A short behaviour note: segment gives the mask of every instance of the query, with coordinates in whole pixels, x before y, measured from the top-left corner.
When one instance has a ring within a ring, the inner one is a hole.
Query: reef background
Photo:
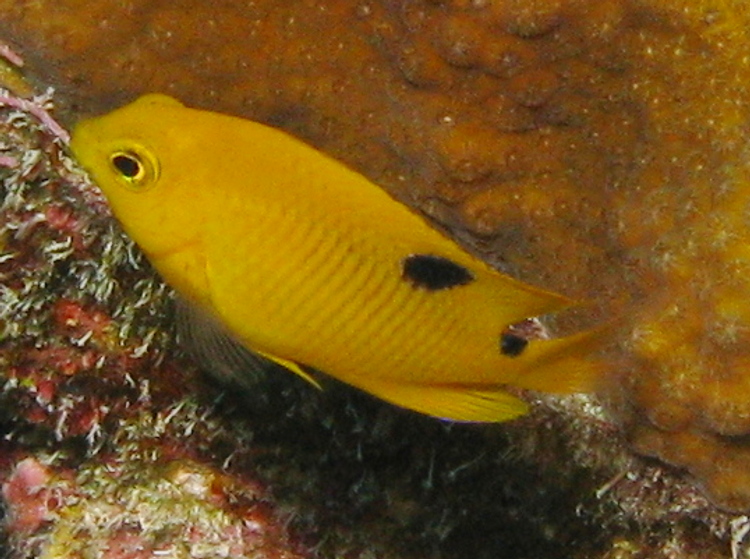
[[[4,170],[2,259],[3,464],[8,542],[16,556],[72,557],[85,552],[107,557],[168,550],[177,556],[465,557],[744,557],[750,504],[748,344],[746,158],[748,111],[747,9],[740,1],[501,0],[224,2],[166,1],[98,2],[1,0],[0,35],[25,59],[24,74],[39,91],[55,86],[55,104],[65,123],[119,106],[141,93],[160,90],[195,106],[237,114],[285,129],[358,169],[499,268],[525,281],[592,302],[592,306],[551,326],[561,331],[604,319],[614,324],[599,404],[591,399],[543,400],[530,417],[504,426],[449,426],[388,407],[337,385],[318,395],[279,372],[244,397],[226,393],[195,370],[172,343],[170,297],[45,131],[13,110],[4,115],[4,153],[18,163]]]

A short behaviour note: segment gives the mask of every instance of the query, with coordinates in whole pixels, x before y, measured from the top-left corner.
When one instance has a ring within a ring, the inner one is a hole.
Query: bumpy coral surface
[[[641,470],[614,480],[603,494],[652,531],[642,538],[625,535],[609,557],[636,557],[658,534],[656,516],[622,503],[640,502],[656,511],[670,502],[710,533],[731,542],[738,557],[748,526],[711,508],[750,511],[750,427],[748,261],[746,150],[750,72],[746,57],[748,14],[743,2],[727,0],[479,0],[235,2],[156,1],[98,2],[1,0],[0,33],[21,52],[38,80],[55,84],[71,121],[80,114],[103,111],[146,91],[168,92],[193,105],[239,114],[285,128],[352,165],[441,223],[489,260],[522,279],[598,304],[589,315],[561,319],[560,329],[596,319],[611,320],[610,372],[602,388],[633,449],[687,471],[712,502],[708,504],[669,475]],[[672,528],[658,553],[705,553],[683,542],[696,540],[695,525],[670,518]],[[86,318],[94,333],[99,319]]]

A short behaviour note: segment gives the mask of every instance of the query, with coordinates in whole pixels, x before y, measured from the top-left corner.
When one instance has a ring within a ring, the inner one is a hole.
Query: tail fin
[[[525,359],[528,367],[511,384],[522,388],[551,393],[563,393],[590,392],[594,390],[604,368],[604,363],[596,357],[596,352],[601,349],[606,339],[606,328],[599,328],[562,338],[532,341],[519,359]]]

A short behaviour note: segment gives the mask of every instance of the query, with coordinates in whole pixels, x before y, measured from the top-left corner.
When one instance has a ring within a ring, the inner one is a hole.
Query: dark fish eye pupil
[[[116,169],[126,178],[135,178],[141,173],[141,164],[135,157],[124,154],[119,154],[112,157],[112,162]]]

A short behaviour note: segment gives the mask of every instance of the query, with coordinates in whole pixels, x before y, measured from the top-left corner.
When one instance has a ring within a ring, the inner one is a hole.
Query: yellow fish
[[[507,392],[507,385],[551,392],[587,390],[598,367],[585,357],[591,349],[591,335],[583,334],[552,340],[527,340],[507,329],[525,318],[557,311],[573,304],[569,299],[526,285],[500,273],[468,253],[358,173],[283,132],[244,119],[189,108],[167,96],[152,93],[110,114],[82,122],[74,129],[71,150],[105,193],[117,218],[167,282],[190,303],[222,325],[242,346],[312,380],[300,365],[319,370],[392,403],[433,416],[458,421],[502,421],[525,413],[528,404]]]

